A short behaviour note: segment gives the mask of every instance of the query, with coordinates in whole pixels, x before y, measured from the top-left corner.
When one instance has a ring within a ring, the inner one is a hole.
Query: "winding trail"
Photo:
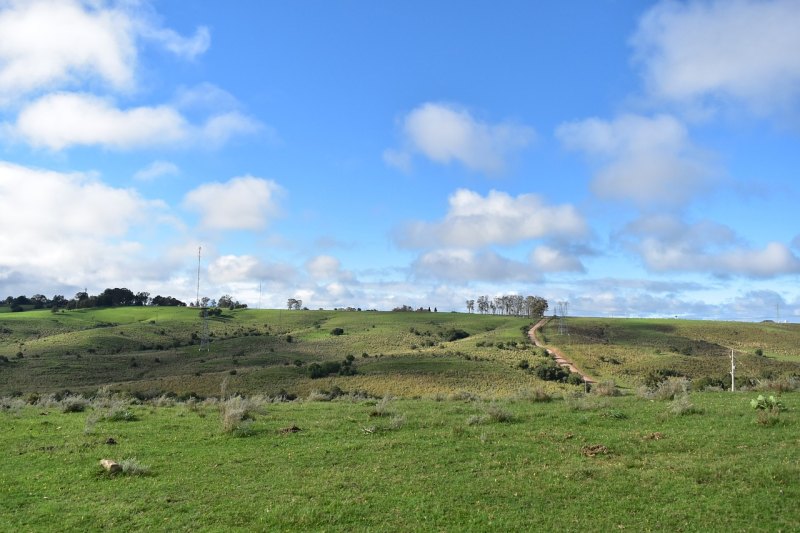
[[[528,335],[535,346],[544,348],[547,354],[551,356],[558,365],[567,368],[572,372],[577,373],[582,377],[584,381],[591,384],[596,383],[596,379],[588,375],[579,368],[557,348],[545,346],[537,337],[537,331],[549,322],[550,317],[544,317],[529,330]]]

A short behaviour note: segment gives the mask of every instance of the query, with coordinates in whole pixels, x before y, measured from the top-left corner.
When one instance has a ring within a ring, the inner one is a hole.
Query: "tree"
[[[302,307],[302,299],[290,298],[287,301],[287,308],[290,310],[294,309],[295,310],[300,310]]]
[[[34,304],[34,309],[43,309],[49,302],[46,296],[40,294],[36,294],[29,299]]]
[[[150,294],[151,293],[143,291],[135,294],[134,301],[133,305],[138,306],[146,306],[151,303]]]
[[[469,314],[474,312],[475,300],[469,299],[467,300],[466,301],[466,306]]]
[[[234,305],[234,301],[233,297],[227,294],[224,294],[218,299],[217,303],[220,308],[230,308]]]
[[[63,295],[54,295],[51,301],[51,307],[55,309],[58,308],[66,307],[67,303],[68,303],[66,299]]]

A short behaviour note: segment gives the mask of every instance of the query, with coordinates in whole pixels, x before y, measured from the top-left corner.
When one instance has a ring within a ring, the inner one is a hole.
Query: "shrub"
[[[141,463],[135,458],[128,458],[123,460],[119,463],[122,475],[139,476],[145,476],[151,473],[150,467]]]
[[[258,402],[237,395],[227,400],[220,402],[220,417],[222,429],[224,433],[234,434],[238,436],[244,436],[252,433],[251,426],[256,414],[261,412],[261,406]]]
[[[660,383],[671,377],[684,377],[679,372],[672,369],[657,369],[649,372],[646,376],[644,382],[645,387],[651,390],[657,388]],[[674,350],[677,351],[676,347]]]
[[[406,421],[406,416],[401,414],[393,416],[389,422],[388,429],[396,430],[401,429],[405,425]]]
[[[524,359],[522,361],[521,359],[517,365],[517,367],[521,369],[526,370],[530,367],[528,360]]]
[[[672,400],[681,395],[685,394],[689,391],[690,383],[686,378],[671,377],[663,381],[659,382],[654,390],[647,389],[641,390],[641,395],[647,399],[664,400]]]
[[[481,400],[479,396],[473,393],[466,391],[459,391],[461,392],[453,393],[450,397],[451,400],[462,401],[476,401]]]
[[[521,401],[542,402],[549,402],[553,399],[550,394],[541,386],[537,386],[532,389],[520,389],[517,393],[516,398]]]
[[[613,380],[611,381],[607,381],[594,384],[592,388],[592,393],[599,396],[608,396],[612,397],[620,395],[620,393],[615,384]]]
[[[442,333],[442,337],[445,341],[450,342],[456,341],[462,339],[468,338],[470,335],[469,333],[463,330],[459,329],[449,329]]]
[[[372,409],[369,414],[370,417],[382,417],[387,416],[393,414],[389,409],[389,405],[391,398],[387,395],[382,398]]]
[[[491,421],[498,422],[512,422],[514,419],[514,415],[509,411],[496,404],[491,404],[486,409],[486,414]]]
[[[341,369],[341,363],[332,361],[328,361],[321,363],[313,363],[307,366],[307,373],[311,379],[316,379],[325,377],[331,374],[337,374]]]
[[[477,425],[482,424],[488,420],[488,417],[485,415],[472,415],[467,419],[466,423],[471,426],[473,425]]]
[[[755,350],[755,355],[760,357],[764,356],[764,354],[763,349],[759,348]]]
[[[536,376],[540,379],[547,381],[552,381],[565,382],[569,376],[570,372],[567,370],[559,366],[554,361],[548,361],[543,363],[538,364],[533,370]]]
[[[89,401],[81,395],[75,395],[69,394],[60,401],[60,408],[63,413],[83,412],[89,404]]]
[[[759,390],[769,391],[779,393],[794,391],[800,388],[800,379],[793,377],[789,378],[783,378],[768,380],[764,380],[760,382],[757,388]]]
[[[717,389],[722,390],[725,386],[725,382],[721,379],[709,376],[705,376],[703,377],[692,381],[692,390],[697,391],[712,390]]]
[[[568,384],[572,385],[576,385],[580,386],[585,384],[583,377],[579,374],[574,372],[571,372],[568,377],[566,381]]]
[[[344,334],[344,332],[343,328],[342,328],[336,327],[338,328],[333,328],[330,332],[330,334],[335,336],[339,336]]]
[[[688,392],[686,392],[675,398],[669,405],[668,411],[674,415],[702,414],[702,409],[698,408],[691,403]]]

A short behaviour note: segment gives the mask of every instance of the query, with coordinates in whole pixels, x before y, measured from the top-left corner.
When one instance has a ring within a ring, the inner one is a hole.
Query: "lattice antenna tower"
[[[559,319],[559,335],[568,335],[568,329],[565,318],[566,318],[568,311],[568,302],[564,301],[558,301],[557,304],[557,312]]]
[[[202,329],[200,346],[199,351],[203,351],[204,350],[209,351],[210,337],[208,319],[208,309],[204,306],[202,309]],[[198,252],[197,286],[196,305],[198,308],[200,305],[199,291],[200,287],[201,253],[202,247],[198,247]]]

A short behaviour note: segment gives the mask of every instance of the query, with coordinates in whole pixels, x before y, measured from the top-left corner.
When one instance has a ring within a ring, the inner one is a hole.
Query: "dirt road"
[[[548,317],[542,319],[538,322],[529,330],[528,335],[535,346],[544,348],[547,354],[551,356],[558,365],[567,368],[572,372],[577,373],[583,378],[585,382],[592,383],[596,383],[596,380],[581,370],[557,348],[545,346],[537,337],[537,331],[547,323],[551,319]]]

